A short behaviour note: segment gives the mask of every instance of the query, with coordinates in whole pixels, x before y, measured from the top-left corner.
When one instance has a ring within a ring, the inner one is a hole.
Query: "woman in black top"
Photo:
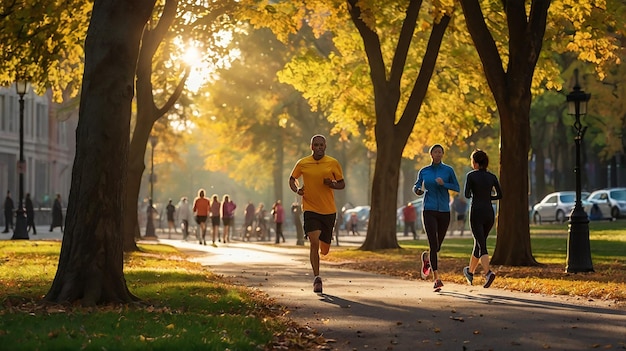
[[[495,273],[490,270],[489,263],[489,257],[486,244],[487,237],[494,224],[495,218],[495,214],[492,205],[492,200],[498,200],[502,198],[502,194],[499,182],[496,176],[487,170],[489,160],[487,154],[483,151],[478,149],[471,153],[472,166],[474,170],[468,173],[466,177],[464,194],[466,198],[472,198],[470,213],[470,225],[474,239],[474,247],[473,252],[470,258],[469,266],[464,268],[463,272],[469,284],[472,285],[474,273],[479,263],[481,264],[486,274],[485,279],[484,288],[488,288],[495,278]]]

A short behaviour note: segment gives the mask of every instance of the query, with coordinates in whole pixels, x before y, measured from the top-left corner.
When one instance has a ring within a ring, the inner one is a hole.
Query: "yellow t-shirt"
[[[291,177],[297,179],[301,177],[304,184],[303,207],[303,211],[311,211],[323,215],[336,213],[334,197],[334,191],[327,185],[323,182],[324,178],[328,178],[339,181],[344,179],[341,167],[338,161],[332,157],[326,155],[319,160],[315,160],[312,155],[299,159],[291,173]]]

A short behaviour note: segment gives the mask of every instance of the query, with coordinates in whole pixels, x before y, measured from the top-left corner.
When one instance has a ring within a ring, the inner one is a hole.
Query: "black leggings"
[[[423,213],[424,226],[428,239],[430,250],[430,263],[432,270],[436,271],[438,267],[437,253],[440,251],[442,243],[445,237],[450,221],[450,212],[444,212],[429,210],[424,210]]]
[[[473,257],[479,258],[484,255],[488,255],[487,245],[486,242],[488,235],[494,224],[495,220],[492,206],[487,207],[489,208],[472,208],[470,212],[470,226],[474,239]]]

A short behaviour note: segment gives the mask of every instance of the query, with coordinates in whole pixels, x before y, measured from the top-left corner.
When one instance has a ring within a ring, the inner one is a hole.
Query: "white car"
[[[536,224],[543,222],[555,222],[564,223],[568,218],[575,204],[576,196],[576,191],[561,191],[548,194],[538,203],[533,206],[532,215],[533,222]],[[589,194],[588,192],[581,192],[581,201],[586,199]]]
[[[593,191],[586,200],[592,205],[597,204],[602,214],[602,218],[615,218],[626,217],[626,188],[610,188]]]

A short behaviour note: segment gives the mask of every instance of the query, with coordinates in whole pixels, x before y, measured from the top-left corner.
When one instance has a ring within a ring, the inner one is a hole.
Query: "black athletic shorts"
[[[224,217],[223,219],[222,217],[223,225],[226,226],[230,226],[232,223],[232,218],[230,217]]]
[[[204,223],[206,222],[207,218],[207,216],[196,216],[195,219],[197,224]]]
[[[220,226],[220,217],[218,216],[210,216],[211,220],[212,226]]]
[[[330,244],[332,242],[332,238],[333,228],[335,223],[336,217],[336,213],[324,215],[309,211],[304,211],[304,229],[305,233],[309,233],[314,231],[321,230],[320,241]]]

